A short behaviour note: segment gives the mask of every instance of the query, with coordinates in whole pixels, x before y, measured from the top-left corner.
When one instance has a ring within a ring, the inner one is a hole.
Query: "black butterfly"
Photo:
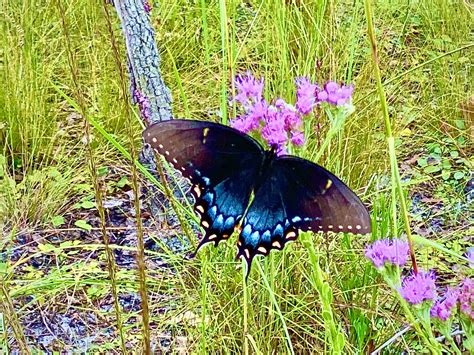
[[[194,209],[201,217],[201,225],[206,232],[196,251],[205,244],[213,241],[216,247],[220,241],[228,238],[240,224],[241,229],[238,241],[238,257],[243,257],[247,264],[247,276],[255,255],[266,255],[273,249],[282,250],[287,242],[295,240],[299,230],[307,231],[369,233],[371,229],[368,211],[358,197],[338,178],[322,167],[307,160],[290,155],[276,156],[275,148],[265,151],[256,140],[228,126],[202,121],[175,119],[154,124],[146,129],[143,134],[145,141],[193,183],[192,192],[196,200]],[[254,197],[249,207],[252,192]]]

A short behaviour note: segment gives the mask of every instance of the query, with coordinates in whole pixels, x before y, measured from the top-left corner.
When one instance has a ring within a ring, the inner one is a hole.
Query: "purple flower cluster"
[[[241,104],[246,108],[250,107],[253,104],[262,100],[262,95],[264,84],[263,78],[257,80],[249,71],[244,74],[236,75],[234,82],[236,88],[238,93],[234,98],[235,101]]]
[[[134,101],[138,104],[141,115],[144,119],[149,119],[151,116],[151,106],[147,97],[138,90],[134,89],[136,90],[133,90],[133,97]]]
[[[430,310],[430,316],[446,322],[452,315],[458,304],[461,312],[474,321],[474,279],[466,278],[461,285],[454,288],[448,288],[444,296],[435,301]],[[409,250],[408,243],[398,239],[386,240],[378,240],[366,248],[365,256],[370,259],[376,268],[381,270],[388,281],[393,274],[394,269],[382,269],[387,264],[402,266],[407,260]],[[421,271],[417,274],[413,273],[402,280],[402,285],[398,290],[401,296],[408,302],[413,305],[421,304],[425,301],[431,301],[435,300],[437,294],[435,281],[436,277],[433,271],[427,272]],[[474,248],[469,248],[467,254],[469,261],[473,260]],[[394,277],[399,278],[399,274]]]
[[[353,85],[346,86],[335,83],[331,81],[325,84],[324,89],[317,93],[317,97],[320,102],[324,101],[334,105],[341,106],[347,104],[350,100],[354,89]]]
[[[343,105],[349,102],[353,90],[352,86],[341,86],[329,81],[322,90],[317,84],[311,83],[306,77],[296,79],[297,96],[295,107],[280,98],[269,104],[263,98],[264,79],[257,80],[249,71],[244,74],[237,75],[234,81],[237,93],[233,100],[242,106],[242,114],[235,119],[231,121],[231,126],[245,133],[255,131],[259,132],[264,140],[271,146],[276,147],[278,155],[286,154],[288,143],[297,146],[302,146],[305,142],[303,127],[303,116],[310,114],[316,105],[324,101],[334,105]]]
[[[438,299],[432,307],[431,306],[430,315],[431,317],[438,318],[443,321],[445,321],[451,316],[453,308],[456,307],[459,295],[459,290],[455,288],[448,288],[446,293],[444,299]]]
[[[468,316],[474,321],[474,279],[466,278],[460,287],[459,294],[459,298],[460,308],[461,312]]]
[[[320,89],[317,84],[312,84],[306,77],[296,78],[295,82],[297,89],[297,93],[296,107],[304,116],[310,113],[316,105],[317,94]]]
[[[354,88],[353,85],[346,86],[332,81],[327,82],[322,89],[316,84],[311,83],[307,78],[304,77],[296,79],[297,93],[297,97],[296,108],[304,115],[309,114],[316,105],[322,102],[326,102],[333,105],[340,106],[346,105],[350,102]]]
[[[401,295],[405,300],[414,305],[419,304],[426,300],[433,300],[436,296],[435,275],[433,271],[427,272],[420,271],[418,274],[413,273],[409,276],[403,279],[401,288],[399,291]]]
[[[451,316],[453,308],[459,303],[461,312],[467,316],[474,320],[474,280],[466,278],[461,285],[456,288],[448,288],[444,300],[439,300],[435,302],[430,312],[431,317],[435,317],[445,321]]]
[[[409,252],[409,248],[408,243],[402,240],[398,239],[385,239],[383,240],[378,240],[376,241],[366,248],[365,256],[371,260],[375,267],[379,269],[384,267],[385,263],[392,264],[398,266],[402,266],[406,263]]]
[[[150,13],[152,9],[152,8],[151,4],[147,1],[145,1],[144,4],[144,9],[146,13]]]

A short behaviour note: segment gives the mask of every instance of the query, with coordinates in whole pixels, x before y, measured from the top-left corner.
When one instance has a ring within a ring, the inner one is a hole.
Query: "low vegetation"
[[[161,55],[161,73],[173,96],[173,116],[226,122],[235,117],[237,107],[227,100],[235,95],[232,78],[246,71],[265,78],[264,97],[296,101],[295,78],[305,76],[313,82],[335,81],[355,85],[351,100],[354,110],[335,133],[329,115],[321,110],[305,119],[306,143],[293,153],[316,161],[345,181],[370,208],[374,228],[371,236],[302,234],[297,242],[256,262],[246,284],[242,264],[235,260],[235,237],[216,248],[204,247],[194,259],[188,258],[200,237],[189,205],[178,216],[186,222],[182,228],[172,208],[178,202],[154,197],[160,194],[150,174],[137,173],[129,158],[142,147],[140,114],[128,115],[115,60],[125,61],[125,49],[119,22],[110,4],[114,35],[119,43],[121,58],[115,58],[102,2],[88,0],[28,1],[0,0],[0,224],[3,233],[0,239],[0,345],[4,351],[124,352],[139,348],[149,335],[152,352],[195,353],[234,352],[257,353],[369,353],[378,350],[385,352],[466,351],[474,347],[469,341],[474,325],[460,304],[459,312],[450,316],[449,329],[418,315],[409,295],[404,299],[386,272],[392,265],[381,271],[364,253],[373,240],[391,238],[406,240],[409,224],[419,270],[436,271],[436,291],[441,298],[448,287],[472,288],[473,271],[468,250],[473,244],[472,206],[474,186],[472,178],[473,134],[472,7],[464,1],[377,1],[373,6],[373,37],[378,49],[378,62],[374,61],[365,2],[339,1],[161,1],[150,13]],[[137,271],[137,257],[145,265],[150,333],[146,333],[139,295],[146,288]],[[396,270],[398,277],[411,278],[409,260]],[[142,221],[145,255],[140,257],[140,230],[136,221]],[[424,307],[429,310],[432,300],[426,297]]]

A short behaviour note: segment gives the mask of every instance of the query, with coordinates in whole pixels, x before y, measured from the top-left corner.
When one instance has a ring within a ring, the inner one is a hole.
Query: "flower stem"
[[[244,259],[242,259],[242,263],[243,295],[243,327],[244,355],[248,355],[249,353],[248,329],[248,291],[246,273],[246,267]]]
[[[461,351],[460,350],[454,340],[450,334],[446,334],[445,337],[446,339],[449,343],[454,352],[458,355],[462,355]]]
[[[374,67],[374,72],[380,99],[380,103],[385,124],[385,129],[388,146],[390,160],[392,173],[392,184],[396,185],[398,194],[398,198],[400,203],[401,213],[403,219],[409,245],[410,249],[410,255],[412,262],[414,273],[418,272],[416,260],[414,253],[413,243],[405,197],[402,186],[398,166],[395,147],[393,133],[392,135],[391,123],[388,111],[388,107],[386,97],[381,78],[377,48],[377,46],[372,18],[371,0],[365,0],[365,7],[368,31],[372,52]]]
[[[331,125],[324,139],[317,152],[315,157],[311,157],[311,160],[318,163],[320,159],[324,153],[333,137],[342,129],[346,116],[344,112],[340,111],[336,113],[336,117],[334,118],[330,110],[326,110],[326,113],[329,117],[331,121]]]
[[[416,332],[425,343],[432,353],[433,354],[441,354],[440,344],[433,338],[431,331],[431,327],[429,333],[431,334],[427,334],[421,329],[420,325],[413,314],[408,306],[407,302],[400,296],[398,292],[395,293],[399,296],[398,297],[401,305],[403,309],[406,316]]]
[[[320,266],[319,257],[314,248],[313,240],[304,233],[301,238],[303,244],[309,253],[311,266],[312,266],[312,282],[319,295],[321,301],[322,315],[327,338],[329,342],[330,350],[332,354],[342,354],[345,343],[345,336],[336,322],[334,318],[334,314],[332,308],[332,303],[333,295],[331,287],[323,278],[323,272]]]

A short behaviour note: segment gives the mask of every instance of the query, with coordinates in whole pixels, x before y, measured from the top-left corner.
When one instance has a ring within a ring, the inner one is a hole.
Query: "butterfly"
[[[286,243],[297,239],[299,230],[319,232],[348,232],[356,234],[370,233],[371,227],[368,211],[357,195],[337,177],[322,167],[307,160],[290,155],[277,156],[276,147],[266,150],[253,138],[231,127],[205,121],[174,119],[153,124],[143,132],[144,141],[192,182],[191,191],[195,199],[194,211],[200,216],[200,224],[205,233],[196,250],[195,255],[203,245],[213,242],[215,246],[232,235],[235,230],[240,230],[237,245],[238,249],[237,258],[242,257],[246,262],[248,276],[253,258],[257,255],[267,256],[272,249],[282,250]]]

